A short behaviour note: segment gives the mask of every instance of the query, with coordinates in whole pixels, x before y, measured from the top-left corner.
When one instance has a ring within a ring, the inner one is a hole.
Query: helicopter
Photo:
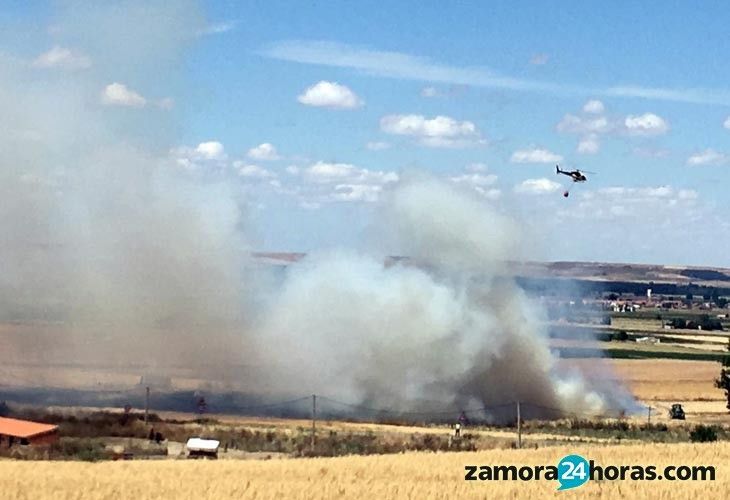
[[[572,178],[573,182],[583,182],[587,181],[587,177],[583,174],[588,173],[594,173],[587,171],[582,171],[577,169],[572,171],[565,171],[560,169],[559,165],[556,165],[556,174],[563,174],[568,176]]]
[[[577,169],[572,171],[566,171],[560,169],[559,165],[556,165],[556,174],[562,174],[570,177],[574,183],[581,183],[587,181],[586,173],[594,173],[587,171],[582,171]],[[562,195],[567,198],[569,195],[569,190],[566,190]]]

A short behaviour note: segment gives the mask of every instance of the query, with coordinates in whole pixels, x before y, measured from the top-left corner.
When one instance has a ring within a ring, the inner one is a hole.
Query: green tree
[[[721,370],[719,378],[715,382],[716,387],[724,390],[727,403],[726,407],[730,412],[730,337],[726,346],[727,354],[723,358],[721,362]]]

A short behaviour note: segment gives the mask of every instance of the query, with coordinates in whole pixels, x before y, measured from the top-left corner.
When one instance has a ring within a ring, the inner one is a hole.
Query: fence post
[[[519,450],[521,447],[521,414],[520,401],[517,401],[516,405],[517,421],[517,437],[518,435],[517,446]]]
[[[311,444],[311,448],[312,454],[314,454],[315,448],[316,424],[316,395],[312,394],[312,425]]]

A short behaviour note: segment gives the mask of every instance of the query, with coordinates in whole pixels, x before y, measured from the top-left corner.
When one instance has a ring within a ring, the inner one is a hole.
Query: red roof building
[[[0,417],[0,447],[10,447],[15,444],[28,445],[50,444],[58,440],[58,426],[54,425],[10,418]]]

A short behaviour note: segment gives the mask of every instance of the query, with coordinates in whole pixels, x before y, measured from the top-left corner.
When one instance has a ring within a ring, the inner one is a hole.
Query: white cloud
[[[491,187],[495,184],[498,178],[495,174],[484,175],[479,173],[470,173],[450,177],[450,179],[453,183],[470,188],[478,194],[490,200],[496,200],[501,196],[501,192],[499,189]]]
[[[724,122],[723,124],[724,128],[729,129],[730,131],[730,116],[728,116],[728,117]]]
[[[383,189],[380,185],[346,184],[340,184],[335,187],[332,198],[338,201],[356,202],[357,201],[374,202],[378,201],[380,195]]]
[[[629,135],[648,136],[660,135],[664,134],[669,130],[669,126],[666,120],[655,114],[651,113],[646,113],[642,115],[628,115],[623,122],[626,130]]]
[[[472,163],[468,165],[467,164],[466,170],[470,172],[485,172],[488,170],[488,166],[486,164],[482,163]]]
[[[496,182],[498,177],[493,174],[485,175],[477,173],[473,173],[469,174],[463,174],[456,176],[452,176],[449,180],[458,184],[466,184],[472,186],[479,186],[483,187],[492,185]]]
[[[256,160],[269,161],[278,160],[279,156],[275,148],[272,144],[268,143],[263,143],[248,150],[247,155],[248,157]]]
[[[250,164],[246,164],[236,161],[238,162],[234,162],[234,168],[236,168],[240,176],[243,177],[259,179],[270,179],[276,177],[276,175],[270,171],[266,169],[256,165]]]
[[[589,134],[581,139],[577,147],[577,152],[581,154],[595,154],[599,151],[600,147],[600,143],[597,134]]]
[[[434,87],[426,87],[421,90],[420,96],[425,97],[437,97],[439,94],[438,90]]]
[[[665,158],[669,156],[670,151],[666,149],[661,149],[646,147],[637,147],[632,150],[635,155],[644,158],[654,159]]]
[[[102,104],[111,105],[133,107],[141,108],[145,106],[147,102],[146,99],[136,92],[130,89],[123,84],[117,83],[116,82],[106,86],[102,92],[101,97]]]
[[[519,150],[514,152],[510,158],[510,162],[515,163],[557,163],[563,160],[562,156],[545,149],[537,148],[531,148],[533,149]]]
[[[92,63],[90,58],[85,55],[60,46],[55,46],[48,51],[38,56],[33,62],[33,66],[39,68],[57,68],[74,70],[75,69],[85,69],[91,67]]]
[[[399,177],[395,172],[370,170],[345,163],[331,163],[319,161],[302,170],[297,170],[296,174],[302,173],[301,183],[296,193],[300,203],[304,202],[319,205],[332,201],[349,202],[372,202],[377,201],[386,187],[398,181]]]
[[[227,159],[223,145],[217,141],[207,141],[199,144],[194,148],[185,146],[173,149],[170,153],[181,167],[188,169],[193,170],[201,166],[200,162],[204,162],[207,166],[214,162],[219,164]]]
[[[594,117],[583,117],[570,114],[566,114],[562,120],[558,123],[557,128],[558,132],[577,134],[606,133],[610,132],[613,128],[606,117],[602,116]]]
[[[678,194],[678,198],[682,200],[694,200],[698,198],[698,194],[696,191],[688,189],[680,189],[677,194]]]
[[[291,165],[286,167],[286,172],[293,176],[299,175],[300,171],[299,167],[295,165]]]
[[[210,141],[201,143],[196,147],[195,151],[201,159],[214,160],[220,160],[225,159],[224,147],[220,142],[216,141]]]
[[[595,114],[602,114],[604,111],[604,104],[599,100],[588,100],[584,105],[582,109],[584,113]]]
[[[197,32],[198,36],[221,34],[231,31],[237,26],[238,22],[236,21],[223,21],[211,24],[210,24]]]
[[[653,187],[611,187],[599,189],[597,192],[601,195],[623,200],[626,203],[632,203],[639,199],[656,198],[669,198],[677,195],[677,191],[669,186],[668,185]]]
[[[730,158],[727,154],[708,148],[708,149],[690,156],[687,161],[687,164],[692,166],[713,165],[724,165],[730,163]]]
[[[514,187],[514,191],[518,193],[531,194],[543,194],[555,192],[561,188],[561,184],[546,178],[539,178],[537,179],[528,179]]]
[[[352,69],[358,72],[376,76],[439,83],[444,83],[555,94],[560,95],[612,96],[704,104],[730,105],[730,93],[726,90],[696,88],[682,89],[668,89],[659,87],[619,86],[596,88],[531,80],[503,75],[487,68],[465,67],[452,66],[433,61],[428,58],[399,52],[378,50],[338,43],[319,41],[288,40],[274,43],[263,48],[260,52],[267,57],[306,64]]]
[[[320,81],[314,85],[310,86],[297,98],[300,103],[311,106],[338,109],[352,109],[360,107],[365,103],[353,92],[347,87],[334,82],[324,81]]]
[[[548,62],[549,58],[549,54],[540,53],[542,54],[535,54],[530,60],[530,64],[535,65],[544,65]]]
[[[377,183],[381,184],[395,182],[399,179],[398,175],[394,172],[372,171],[354,166],[354,165],[342,163],[329,163],[320,161],[307,168],[304,172],[307,178],[316,183],[331,183],[336,182],[343,183],[346,181],[351,184],[366,183]]]
[[[466,147],[486,143],[481,138],[475,124],[469,121],[458,121],[448,116],[437,116],[431,119],[427,119],[422,115],[387,115],[380,119],[380,127],[383,132],[396,135],[403,135],[416,138],[422,145],[430,147],[449,147],[453,148]]]
[[[392,146],[389,143],[381,141],[376,141],[374,142],[368,142],[366,145],[367,149],[371,150],[372,151],[378,151],[388,149]]]

